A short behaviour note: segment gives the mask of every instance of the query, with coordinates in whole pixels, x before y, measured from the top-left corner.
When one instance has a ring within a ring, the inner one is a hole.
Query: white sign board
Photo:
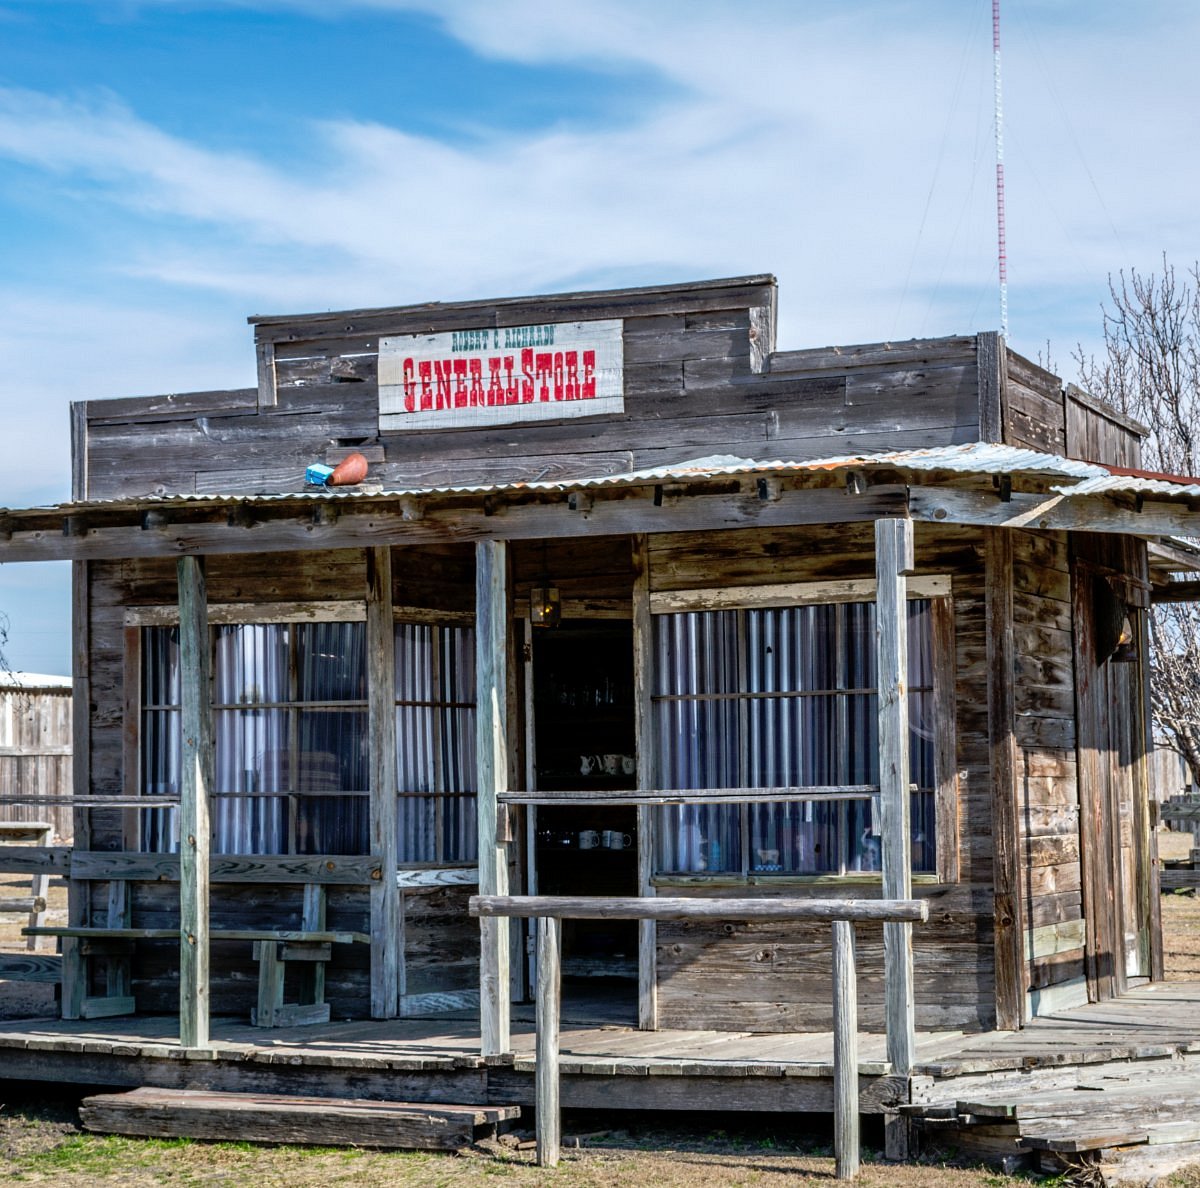
[[[443,333],[381,337],[379,345],[379,381],[380,430],[395,431],[489,426],[623,412],[623,324],[621,319],[451,331]]]

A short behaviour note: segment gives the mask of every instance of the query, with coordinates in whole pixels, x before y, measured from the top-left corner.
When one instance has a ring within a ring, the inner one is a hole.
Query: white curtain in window
[[[653,619],[656,654],[654,697],[658,774],[661,787],[714,788],[877,784],[878,736],[873,603],[844,603],[782,608],[664,614]],[[880,849],[869,799],[834,802],[779,802],[744,806],[682,806],[659,809],[657,866],[664,872],[822,873],[878,869]],[[914,869],[934,869],[934,742],[930,603],[914,600],[909,607],[912,775],[920,790],[913,798]]]

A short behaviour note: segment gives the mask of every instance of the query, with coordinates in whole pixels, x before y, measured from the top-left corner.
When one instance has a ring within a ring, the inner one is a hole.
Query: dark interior
[[[631,622],[624,620],[565,620],[558,627],[535,631],[533,647],[537,783],[539,790],[630,790],[636,788]],[[537,885],[540,894],[613,896],[638,894],[636,808],[568,805],[538,808],[535,838]],[[637,925],[631,921],[564,921],[563,978],[637,978]]]

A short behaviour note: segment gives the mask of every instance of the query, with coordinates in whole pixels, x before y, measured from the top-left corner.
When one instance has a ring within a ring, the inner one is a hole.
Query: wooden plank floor
[[[937,1079],[969,1074],[1200,1053],[1200,982],[1148,984],[1113,1002],[1087,1005],[1035,1020],[1019,1033],[919,1032],[917,1074]],[[832,1037],[829,1032],[773,1035],[705,1030],[641,1032],[624,1021],[623,1014],[597,1003],[577,1002],[566,1013],[562,1033],[563,1072],[601,1074],[619,1063],[622,1071],[686,1074],[828,1076],[832,1066]],[[342,1023],[296,1028],[258,1029],[241,1020],[214,1019],[212,1029],[215,1058],[364,1069],[377,1068],[422,1070],[482,1068],[477,1019],[467,1016]],[[202,1057],[180,1049],[176,1017],[138,1017],[89,1021],[21,1020],[0,1024],[0,1049],[123,1054],[169,1059]],[[532,1007],[516,1006],[512,1023],[514,1070],[531,1071],[534,1045]],[[860,1038],[860,1070],[865,1076],[887,1073],[883,1036],[864,1033]]]

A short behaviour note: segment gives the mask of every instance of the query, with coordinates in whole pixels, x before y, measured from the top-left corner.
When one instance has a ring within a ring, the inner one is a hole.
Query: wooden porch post
[[[636,757],[638,789],[655,787],[653,722],[650,697],[653,660],[652,627],[649,600],[649,565],[647,539],[643,534],[635,539],[633,549],[634,572],[633,609],[634,681]],[[658,1025],[657,977],[656,961],[657,926],[654,920],[638,920],[638,1025],[643,1030],[656,1030]],[[637,808],[637,851],[639,896],[654,896],[653,868],[655,809],[640,804]]]
[[[214,763],[210,676],[211,658],[204,559],[190,556],[178,559],[177,570],[180,631],[181,712],[180,863],[180,1045],[185,1048],[209,1047],[209,881],[210,831],[208,798],[212,785]]]
[[[508,623],[507,542],[488,540],[476,544],[476,743],[479,894],[484,895],[507,895],[509,890],[507,850],[498,830],[499,796],[507,791],[508,765],[507,700],[506,692]],[[510,1051],[510,985],[509,920],[503,916],[480,918],[480,986],[481,1054],[498,1055]]]
[[[904,519],[876,520],[876,559],[877,579],[876,620],[879,732],[879,776],[882,825],[882,896],[888,900],[911,899],[911,858],[909,724],[907,676],[907,576],[914,566],[912,522]],[[884,923],[887,1056],[897,1075],[908,1076],[914,1063],[915,1050],[912,927],[909,923]]]
[[[367,654],[369,710],[370,820],[371,853],[380,858],[381,879],[371,887],[371,1017],[392,1018],[398,1014],[403,938],[397,871],[397,787],[393,611],[391,548],[379,547],[367,551]]]

